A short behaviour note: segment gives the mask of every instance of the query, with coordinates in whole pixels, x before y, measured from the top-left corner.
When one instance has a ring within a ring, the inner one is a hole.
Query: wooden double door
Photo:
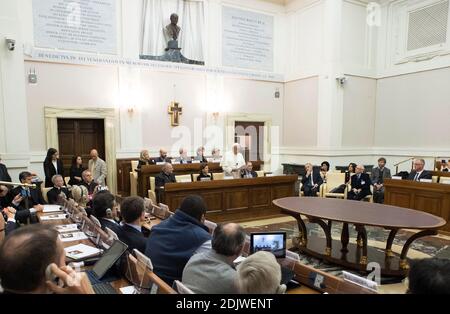
[[[95,148],[98,152],[100,158],[105,159],[105,142],[104,119],[58,119],[58,128],[59,150],[60,158],[64,164],[65,176],[69,176],[69,172],[71,165],[73,156],[81,156],[83,161],[83,166],[87,169],[90,156],[90,151]]]

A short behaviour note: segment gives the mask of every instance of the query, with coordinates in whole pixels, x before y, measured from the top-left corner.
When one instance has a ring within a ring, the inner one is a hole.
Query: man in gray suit
[[[106,162],[100,158],[98,156],[98,152],[96,149],[92,149],[90,153],[91,160],[89,160],[88,167],[88,168],[92,174],[94,181],[98,184],[102,186],[106,186],[107,168]]]
[[[382,157],[378,159],[378,167],[374,168],[372,171],[371,178],[373,185],[374,189],[373,190],[373,198],[375,203],[384,203],[384,191],[385,193],[384,184],[384,179],[391,179],[391,174],[390,169],[389,169],[385,167],[386,163],[386,158]]]
[[[188,262],[183,272],[182,281],[185,285],[195,293],[202,294],[238,294],[237,279],[237,273],[232,262],[241,255],[244,245],[246,235],[242,227],[234,223],[227,223],[229,224],[218,225],[214,231],[212,242],[212,249],[206,252],[195,254]]]

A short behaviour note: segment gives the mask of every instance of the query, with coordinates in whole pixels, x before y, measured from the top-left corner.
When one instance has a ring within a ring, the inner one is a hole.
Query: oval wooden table
[[[289,197],[275,200],[272,203],[280,209],[282,213],[292,216],[297,219],[299,231],[299,242],[298,249],[302,252],[336,264],[366,272],[368,262],[379,262],[382,275],[399,276],[405,276],[408,268],[407,254],[412,242],[421,237],[436,235],[439,229],[447,223],[444,219],[424,212],[400,207],[364,202],[327,198],[303,197]],[[386,245],[384,250],[368,247],[366,226],[372,226],[390,230]],[[407,240],[402,249],[400,256],[392,252],[392,245],[397,232],[402,229],[419,230]],[[301,215],[306,216],[310,223],[317,223],[323,230],[325,234],[325,240],[315,235],[308,240],[308,232],[304,221]],[[343,222],[343,227],[340,241],[332,240],[331,230],[333,222]],[[357,238],[356,244],[349,244],[349,224],[356,226]]]

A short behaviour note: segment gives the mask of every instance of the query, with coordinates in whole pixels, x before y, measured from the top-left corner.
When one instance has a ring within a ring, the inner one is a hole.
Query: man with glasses
[[[420,182],[423,179],[427,179],[432,180],[432,175],[430,171],[424,170],[425,164],[425,163],[424,159],[415,159],[414,162],[414,170],[412,170],[407,179],[408,180]]]
[[[351,178],[351,189],[348,193],[347,199],[359,201],[364,199],[368,195],[372,195],[370,188],[371,184],[371,180],[369,175],[364,172],[366,168],[362,165],[358,165],[355,170],[355,174]]]

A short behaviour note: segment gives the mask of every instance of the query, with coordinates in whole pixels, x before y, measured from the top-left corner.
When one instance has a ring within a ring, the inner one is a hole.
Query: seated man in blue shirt
[[[205,216],[207,209],[204,200],[199,196],[192,195],[186,197],[182,202],[180,208],[168,219],[153,227],[146,247],[145,255],[149,257],[153,264],[155,273],[168,284],[172,285],[174,280],[181,280],[184,267],[192,256],[201,246],[205,245],[211,247],[211,236],[208,229],[204,224]]]

